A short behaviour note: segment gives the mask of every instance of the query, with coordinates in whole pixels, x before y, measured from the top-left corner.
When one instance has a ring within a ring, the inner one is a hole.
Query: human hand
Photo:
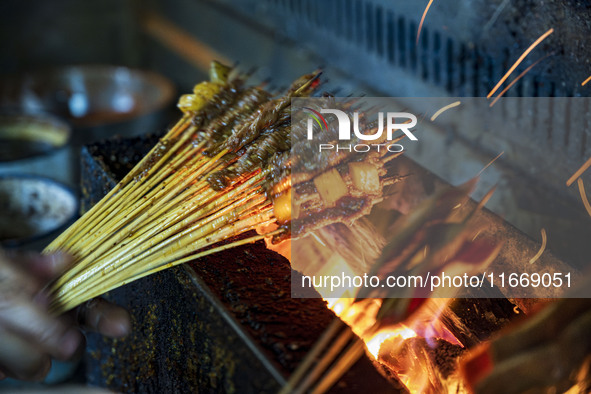
[[[101,299],[92,300],[69,313],[58,317],[50,315],[48,311],[49,298],[44,289],[48,283],[63,271],[71,261],[67,255],[59,254],[46,256],[31,254],[9,257],[0,250],[0,379],[8,377],[24,380],[42,380],[47,374],[51,366],[51,358],[63,361],[70,359],[83,347],[84,339],[81,329],[96,331],[106,336],[117,337],[126,335],[130,329],[130,319],[126,311]]]

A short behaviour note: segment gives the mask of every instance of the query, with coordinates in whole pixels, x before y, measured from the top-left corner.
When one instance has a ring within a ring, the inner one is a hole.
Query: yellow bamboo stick
[[[96,270],[94,266],[92,272],[84,275],[82,279],[90,279],[91,287],[86,282],[83,287],[82,282],[70,282],[56,291],[56,297],[51,309],[61,311],[65,307],[75,302],[74,306],[119,286],[125,279],[125,271],[131,269],[132,273],[126,276],[131,278],[136,275],[133,270],[148,270],[160,265],[164,265],[169,262],[218,242],[232,235],[241,233],[247,229],[252,229],[258,224],[269,220],[273,216],[269,209],[235,223],[230,223],[229,215],[222,216],[203,227],[193,228],[191,232],[184,232],[182,237],[175,237],[175,243],[169,248],[161,248],[148,249],[142,254],[133,256],[123,264],[105,264],[102,268],[107,271]],[[219,228],[223,228],[212,237],[207,237]],[[113,266],[117,266],[117,270],[113,270]],[[136,264],[141,260],[143,264]],[[151,255],[150,259],[146,258]]]
[[[117,214],[117,208],[124,205],[130,199],[137,197],[138,193],[141,193],[141,188],[139,184],[148,181],[150,175],[154,173],[177,149],[189,139],[192,133],[188,132],[178,142],[174,144],[172,148],[167,151],[152,167],[147,170],[146,174],[142,178],[140,182],[133,181],[132,173],[140,171],[142,167],[137,166],[118,184],[123,185],[127,182],[133,182],[131,187],[127,188],[127,193],[114,201],[96,217],[89,220],[87,224],[83,226],[68,240],[61,244],[68,246],[75,245],[80,239],[96,233],[99,222],[107,221]],[[110,200],[103,198],[99,203],[104,202],[104,204]],[[159,147],[157,143],[156,148]]]
[[[96,204],[84,215],[80,218],[71,226],[63,232],[43,251],[47,253],[57,250],[59,245],[61,245],[71,238],[71,236],[79,232],[80,228],[89,220],[101,214],[102,211],[109,206],[105,203],[109,200],[124,186],[132,179],[135,175],[147,162],[151,156],[159,146],[158,144],[151,149],[151,150],[120,183],[115,186],[103,199]],[[189,115],[184,115],[167,134],[164,138],[172,138],[180,133],[182,133],[188,125]]]

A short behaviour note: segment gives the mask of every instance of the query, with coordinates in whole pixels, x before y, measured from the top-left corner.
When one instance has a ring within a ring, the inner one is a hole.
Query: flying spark
[[[532,44],[530,46],[517,60],[505,75],[501,79],[497,84],[489,93],[486,97],[489,98],[494,94],[505,81],[509,76],[518,66],[532,50],[544,40],[548,36],[553,33],[554,29],[552,28],[545,33],[541,36]]]
[[[429,0],[429,2],[425,9],[423,14],[418,28],[416,40],[416,44],[418,45],[421,32],[424,21],[427,13],[433,1],[434,0]]]
[[[498,159],[504,154],[504,151],[503,151],[500,153],[488,163],[485,167],[481,169],[477,176],[479,176]]]
[[[441,114],[449,109],[459,106],[461,103],[461,101],[457,101],[453,103],[452,103],[441,108],[432,116],[430,120],[433,121]]]
[[[490,104],[489,107],[492,107],[510,88],[524,76],[535,66],[543,60],[553,54],[548,54],[538,60],[531,65],[527,68],[517,77],[513,80],[512,80],[510,84],[501,91]]]
[[[499,6],[494,13],[490,19],[485,25],[483,28],[483,32],[487,32],[490,28],[496,21],[506,6],[510,1],[511,0],[504,0]]]
[[[536,254],[535,256],[530,259],[529,263],[532,264],[538,260],[540,258],[544,251],[546,247],[547,241],[547,237],[546,232],[544,228],[541,229],[542,242],[541,246],[539,250]]]
[[[589,158],[566,182],[567,187],[570,187],[574,181],[582,175],[591,165],[591,158]]]
[[[581,86],[585,86],[590,80],[591,82],[591,76],[589,76],[586,80],[582,82]]]
[[[587,197],[586,194],[583,181],[580,177],[577,181],[578,186],[581,198],[586,210],[587,210],[587,212],[591,217],[591,206]]]

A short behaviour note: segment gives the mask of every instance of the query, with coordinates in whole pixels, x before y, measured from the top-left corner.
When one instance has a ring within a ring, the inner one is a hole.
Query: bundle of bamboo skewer
[[[62,313],[108,291],[161,270],[225,249],[269,237],[284,238],[291,234],[291,98],[307,97],[317,88],[320,72],[304,75],[295,81],[284,95],[275,98],[260,87],[244,87],[244,77],[234,70],[213,61],[209,80],[196,85],[193,94],[180,96],[178,105],[184,115],[136,166],[108,194],[46,248],[45,253],[64,251],[74,256],[74,265],[51,285],[52,298],[51,311]],[[376,194],[375,186],[381,189],[386,183],[380,181],[377,171],[371,170],[373,177],[372,192],[363,204],[356,203],[346,212],[350,220],[366,212]],[[279,225],[275,231],[231,242],[233,237],[275,223]],[[347,178],[350,190],[356,190],[355,175],[367,171],[368,165],[358,164],[351,167],[353,176]],[[315,206],[322,210],[321,192],[312,192]],[[328,178],[343,183],[339,174],[334,170]],[[341,156],[336,164],[347,167]],[[311,180],[305,188],[315,190]]]
[[[212,80],[195,85],[194,94],[181,96],[179,106],[185,114],[177,123],[116,187],[46,248],[45,253],[64,251],[74,256],[75,264],[51,285],[53,296],[51,308],[55,313],[61,313],[110,290],[156,272],[217,251],[264,238],[286,230],[252,237],[211,248],[215,244],[263,225],[275,222],[272,199],[265,190],[269,170],[264,169],[264,163],[239,162],[246,146],[265,138],[265,132],[275,127],[288,125],[290,97],[309,95],[318,73],[307,75],[295,81],[288,93],[276,99],[270,99],[270,95],[259,87],[244,89],[242,77],[214,61],[210,74]]]
[[[292,175],[293,160],[301,164],[305,154],[293,155],[293,151],[310,153],[305,144],[292,146],[292,98],[310,96],[318,86],[319,71],[296,79],[284,95],[274,98],[260,86],[245,87],[245,77],[234,70],[213,61],[209,80],[196,85],[193,94],[180,96],[178,106],[185,114],[117,186],[46,248],[45,253],[64,251],[74,256],[74,265],[51,285],[53,313],[62,313],[106,292],[156,272],[232,247],[270,237],[276,240],[303,233],[332,221],[352,222],[368,212],[382,197],[383,188],[401,178],[388,176],[384,164],[396,157],[398,153],[385,156],[386,152],[357,156],[345,153],[312,155],[306,158],[305,171]],[[231,238],[257,228],[267,228],[271,224],[277,224],[276,230],[237,241]],[[337,131],[330,129],[319,135],[328,140],[336,138]],[[293,216],[301,220],[292,220],[292,188],[298,197]],[[298,131],[294,131],[294,141],[298,141]],[[350,109],[355,103],[344,103]]]

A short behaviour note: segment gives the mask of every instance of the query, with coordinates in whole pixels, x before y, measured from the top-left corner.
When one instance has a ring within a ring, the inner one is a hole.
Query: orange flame
[[[443,339],[453,344],[460,345],[460,343],[439,319],[449,303],[451,299],[429,299],[412,317],[409,321],[392,326],[380,328],[378,332],[369,329],[375,324],[378,311],[382,303],[382,299],[368,299],[355,301],[355,288],[341,288],[331,292],[326,288],[316,289],[327,303],[327,306],[365,342],[368,354],[376,360],[380,362],[380,353],[385,350],[391,354],[396,354],[402,351],[406,340],[416,337],[423,337],[429,342],[435,339]],[[400,381],[412,392],[427,392],[435,387],[453,387],[454,393],[459,382],[456,377],[443,381],[432,362],[426,355],[421,354],[419,358],[404,359],[405,364],[402,370],[396,372]],[[354,273],[343,258],[337,254],[332,254],[328,260],[324,260],[320,268],[309,261],[310,266],[293,268],[306,273],[312,266],[316,275],[328,275],[341,272]],[[289,254],[284,252],[291,249],[291,241],[286,241],[279,245],[266,244],[270,249],[274,249],[289,258]],[[381,349],[387,342],[388,349]]]
[[[379,353],[382,344],[387,340],[395,337],[399,337],[404,340],[418,336],[416,332],[410,328],[405,326],[402,323],[399,327],[386,329],[381,330],[377,333],[370,339],[366,343],[367,348],[370,354],[372,354],[377,361]]]

